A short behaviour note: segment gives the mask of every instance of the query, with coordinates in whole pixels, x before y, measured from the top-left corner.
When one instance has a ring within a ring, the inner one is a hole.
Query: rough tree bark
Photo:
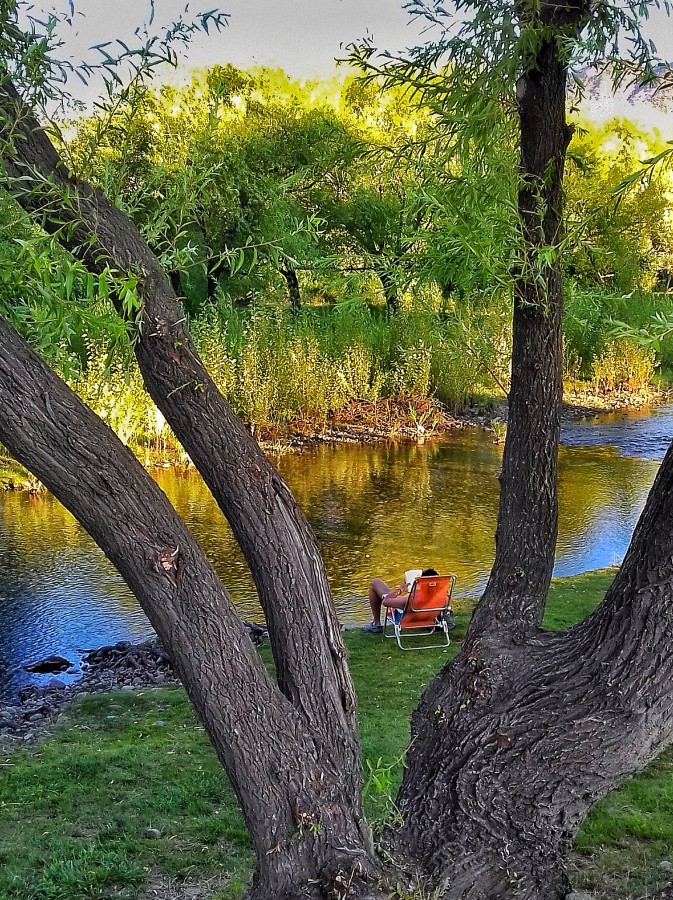
[[[253,573],[269,625],[280,691],[275,689],[252,656],[224,592],[165,499],[159,500],[126,450],[109,448],[110,432],[85,418],[81,406],[0,322],[0,438],[70,506],[128,579],[169,648],[237,790],[259,856],[256,897],[377,897],[387,886],[371,886],[381,874],[362,815],[360,766],[353,691],[318,549],[288,490],[236,419],[207,376],[182,323],[174,292],[134,227],[98,193],[71,180],[46,137],[6,82],[0,94],[6,172],[21,203],[49,229],[58,230],[63,242],[95,271],[107,264],[142,275],[142,305],[136,352],[148,389],[207,482],[230,522]],[[558,260],[529,278],[539,249],[559,243],[564,158],[569,135],[565,119],[566,63],[551,31],[578,34],[591,7],[583,0],[552,3],[520,4],[550,29],[531,68],[519,80],[522,186],[518,200],[527,255],[515,291],[512,391],[493,573],[459,654],[430,685],[412,719],[412,741],[398,804],[404,817],[396,845],[440,886],[444,900],[561,900],[567,889],[561,861],[569,841],[593,802],[654,756],[673,734],[667,618],[673,599],[673,450],[666,457],[620,573],[599,609],[583,623],[562,634],[539,629],[552,570],[556,531],[556,461],[559,427],[562,296]],[[83,445],[77,435],[93,433],[93,446]],[[343,885],[353,875],[354,896]]]
[[[397,839],[437,881],[446,881],[445,900],[512,898],[561,900],[569,888],[563,869],[563,856],[590,807],[628,774],[638,770],[672,739],[673,703],[665,685],[673,672],[668,646],[666,612],[673,598],[673,525],[670,502],[673,473],[673,452],[669,452],[624,564],[600,609],[583,624],[565,633],[543,633],[540,628],[552,572],[557,531],[557,456],[562,378],[562,289],[559,259],[534,276],[538,249],[558,246],[562,224],[562,184],[565,155],[571,134],[565,118],[566,64],[560,44],[553,36],[541,43],[535,63],[516,84],[521,138],[520,220],[527,258],[517,278],[514,301],[512,379],[508,433],[503,462],[495,560],[486,591],[477,606],[461,651],[428,688],[412,718],[412,739],[398,802],[405,821]],[[587,4],[540,4],[541,21],[578,34],[588,14]]]
[[[58,230],[64,244],[96,272],[106,265],[139,275],[142,306],[136,332],[135,352],[146,387],[204,479],[229,522],[251,570],[268,623],[279,685],[313,729],[325,733],[328,748],[342,764],[345,778],[350,779],[355,795],[360,793],[361,781],[353,686],[319,548],[287,486],[218,391],[204,367],[186,329],[184,317],[169,281],[134,225],[99,192],[72,180],[49,140],[8,81],[0,86],[0,125],[5,167],[18,199],[49,230]],[[325,675],[321,691],[314,690],[315,666],[319,663]],[[279,601],[291,597],[292,603]]]
[[[206,372],[189,335],[172,286],[134,225],[97,191],[75,181],[66,170],[51,143],[6,77],[0,86],[0,132],[8,181],[20,203],[48,230],[58,232],[64,245],[96,272],[108,265],[139,276],[142,305],[136,325],[135,353],[148,390],[203,477],[228,520],[252,572],[267,621],[280,690],[291,703],[313,746],[322,775],[329,784],[329,773],[338,774],[339,790],[346,812],[338,814],[360,838],[360,854],[373,872],[371,837],[362,812],[362,769],[356,719],[356,701],[345,652],[317,542],[284,482],[229,407]],[[276,874],[278,883],[289,883],[289,872],[295,868],[295,883],[310,893],[302,864],[314,856],[310,876],[318,885],[329,868],[336,879],[340,866],[327,865],[325,854],[309,853],[300,860],[285,852],[274,853],[265,838],[254,839],[260,863],[260,896],[285,896],[282,892],[264,894]],[[245,817],[253,835],[260,829],[266,837],[268,810],[262,802]],[[293,807],[294,779],[284,779],[286,810]],[[319,828],[325,847],[332,840],[328,815]],[[313,818],[304,819],[300,808],[298,824],[317,827]],[[334,829],[334,844],[339,845],[340,826]],[[59,487],[51,479],[44,479],[51,488]],[[350,837],[342,846],[353,846]],[[189,671],[178,661],[180,671]]]
[[[270,680],[210,562],[163,493],[113,432],[41,361],[5,320],[0,317],[0,441],[73,512],[124,577],[168,650],[230,778],[245,817],[259,861],[252,896],[274,898],[338,896],[343,885],[351,881],[359,897],[382,898],[378,885],[383,873],[373,855],[368,827],[353,808],[350,779],[344,776],[339,758],[325,751],[324,736],[308,727],[304,716]],[[313,662],[309,648],[303,648],[307,666]]]

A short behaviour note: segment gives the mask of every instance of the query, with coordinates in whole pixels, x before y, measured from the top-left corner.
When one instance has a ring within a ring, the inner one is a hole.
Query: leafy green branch
[[[621,180],[612,190],[612,194],[619,199],[623,197],[628,191],[640,185],[650,183],[659,170],[669,168],[673,162],[673,141],[668,141],[665,149],[650,158],[643,160],[639,169]]]

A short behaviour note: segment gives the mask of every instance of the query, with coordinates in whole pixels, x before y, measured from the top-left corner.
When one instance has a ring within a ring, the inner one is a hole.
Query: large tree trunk
[[[591,805],[626,774],[639,768],[671,735],[669,703],[652,692],[647,702],[657,707],[661,727],[634,749],[629,745],[630,730],[643,726],[649,714],[638,715],[636,698],[624,704],[623,686],[614,684],[607,659],[624,643],[623,627],[613,621],[611,634],[601,633],[612,649],[596,660],[596,620],[566,634],[545,634],[539,631],[553,567],[557,530],[557,455],[562,384],[562,288],[559,258],[541,266],[537,251],[559,245],[562,222],[562,179],[570,130],[565,121],[566,65],[554,37],[542,41],[534,66],[522,75],[517,85],[521,141],[520,222],[527,257],[515,284],[509,425],[503,461],[495,561],[485,593],[476,608],[462,649],[428,688],[412,718],[412,739],[398,802],[405,821],[397,839],[438,882],[446,881],[445,900],[516,898],[528,900],[561,900],[568,888],[562,862],[569,843]],[[580,28],[579,7],[542,5],[542,16],[575,15]],[[658,523],[670,540],[670,525],[661,514]],[[664,650],[664,628],[656,639],[660,653]],[[601,621],[615,605],[607,599]],[[640,532],[640,553],[648,545]]]
[[[362,809],[362,769],[357,728],[355,695],[347,664],[347,658],[317,542],[284,482],[231,410],[205,370],[185,326],[183,315],[169,281],[134,225],[99,193],[71,179],[46,135],[6,78],[0,87],[0,136],[3,140],[5,168],[17,200],[49,230],[58,232],[63,243],[95,272],[107,266],[138,274],[142,301],[134,348],[146,387],[205,480],[229,522],[251,570],[268,624],[278,685],[294,711],[315,754],[315,762],[329,786],[331,773],[338,773],[340,802],[329,802],[329,787],[319,805],[310,797],[308,818],[304,817],[305,802],[290,804],[286,793],[296,791],[296,778],[279,773],[286,799],[285,819],[293,805],[307,834],[314,825],[314,838],[297,842],[297,848],[311,843],[316,848],[301,857],[313,870],[343,867],[335,847],[344,847],[347,857],[356,839],[345,838],[344,823],[359,836],[359,853],[371,856],[371,842]],[[284,871],[285,851],[271,854],[263,822],[278,819],[273,807],[261,802],[248,808],[247,822],[254,836],[258,825],[265,837],[255,841],[261,871]],[[259,717],[249,735],[265,730],[273,742],[275,727],[262,715],[267,703],[257,705]],[[206,667],[206,649],[197,643],[197,665]],[[319,829],[314,818],[318,805],[325,811]],[[316,850],[321,845],[332,850],[332,863],[326,864],[330,853]],[[291,864],[284,875],[302,868]],[[202,708],[206,722],[211,708]],[[190,671],[182,667],[189,685]]]
[[[231,780],[249,828],[259,861],[253,895],[260,898],[325,897],[352,877],[359,897],[381,897],[376,886],[383,873],[373,854],[369,832],[351,795],[351,779],[344,776],[339,759],[325,752],[323,736],[309,729],[299,711],[271,682],[211,564],[165,496],[126,447],[29,348],[4,319],[0,318],[0,441],[73,512],[124,577],[167,648]],[[310,666],[314,661],[309,648],[299,649]]]
[[[345,652],[317,542],[285,483],[225,401],[205,369],[187,331],[183,315],[168,279],[134,225],[99,192],[76,182],[65,169],[51,143],[7,79],[0,87],[0,133],[4,146],[4,163],[18,200],[27,210],[39,214],[45,229],[58,231],[65,245],[96,272],[108,264],[121,271],[139,273],[142,305],[134,349],[147,389],[203,477],[230,524],[251,571],[268,624],[279,686],[313,731],[324,735],[325,749],[339,763],[361,816],[361,766],[355,710],[356,704]],[[314,688],[316,666],[323,672],[321,691]]]

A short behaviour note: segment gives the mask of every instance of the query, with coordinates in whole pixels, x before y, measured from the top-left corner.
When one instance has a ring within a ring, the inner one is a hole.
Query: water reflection
[[[658,462],[621,456],[613,447],[584,447],[572,448],[561,446],[559,458],[559,537],[556,554],[555,575],[561,577],[621,563],[638,517],[643,507],[659,466]]]
[[[662,460],[673,437],[673,407],[669,405],[645,410],[626,410],[604,415],[596,420],[581,421],[568,426],[563,430],[563,442],[568,446],[596,446],[609,445],[615,448],[621,455],[652,460]]]
[[[414,566],[456,570],[464,592],[476,590],[492,556],[492,532],[497,500],[497,474],[500,462],[500,449],[482,439],[462,435],[443,445],[366,447],[355,452],[352,448],[324,449],[311,458],[286,458],[281,466],[322,545],[328,573],[337,601],[351,593],[362,594],[373,574],[397,581],[405,569]],[[365,618],[364,611],[338,602],[340,614],[354,619]]]
[[[494,445],[488,435],[472,432],[452,436],[441,444],[322,448],[308,454],[283,457],[278,464],[318,537],[341,619],[366,622],[366,604],[353,598],[363,594],[373,573],[395,581],[407,567],[428,566],[457,572],[459,596],[476,597],[485,582],[493,557],[501,448]],[[0,694],[13,692],[27,677],[20,666],[54,651],[76,659],[80,649],[131,637],[138,640],[152,631],[129,591],[90,538],[51,496],[32,497],[19,492],[0,496]],[[621,455],[637,442],[640,456],[648,456],[646,445],[631,432],[632,421],[622,417],[593,426],[577,425],[563,435],[571,445],[560,449],[560,530],[556,574],[565,575],[620,562],[656,471],[656,460]],[[259,618],[252,580],[224,519],[198,476],[161,469],[155,477],[205,549],[244,616]],[[654,441],[649,456],[660,456],[662,439],[673,420],[673,411],[646,418],[644,428]],[[615,447],[591,445],[593,429]]]

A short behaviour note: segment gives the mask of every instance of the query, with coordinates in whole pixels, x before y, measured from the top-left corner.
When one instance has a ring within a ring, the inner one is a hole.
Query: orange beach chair
[[[412,586],[405,607],[401,609],[388,609],[384,624],[384,637],[395,638],[401,650],[426,649],[450,646],[450,627],[452,627],[451,600],[456,578],[453,574],[441,576],[428,576],[416,578]],[[444,635],[441,643],[422,644],[415,646],[403,645],[403,637],[421,637],[438,633]]]

